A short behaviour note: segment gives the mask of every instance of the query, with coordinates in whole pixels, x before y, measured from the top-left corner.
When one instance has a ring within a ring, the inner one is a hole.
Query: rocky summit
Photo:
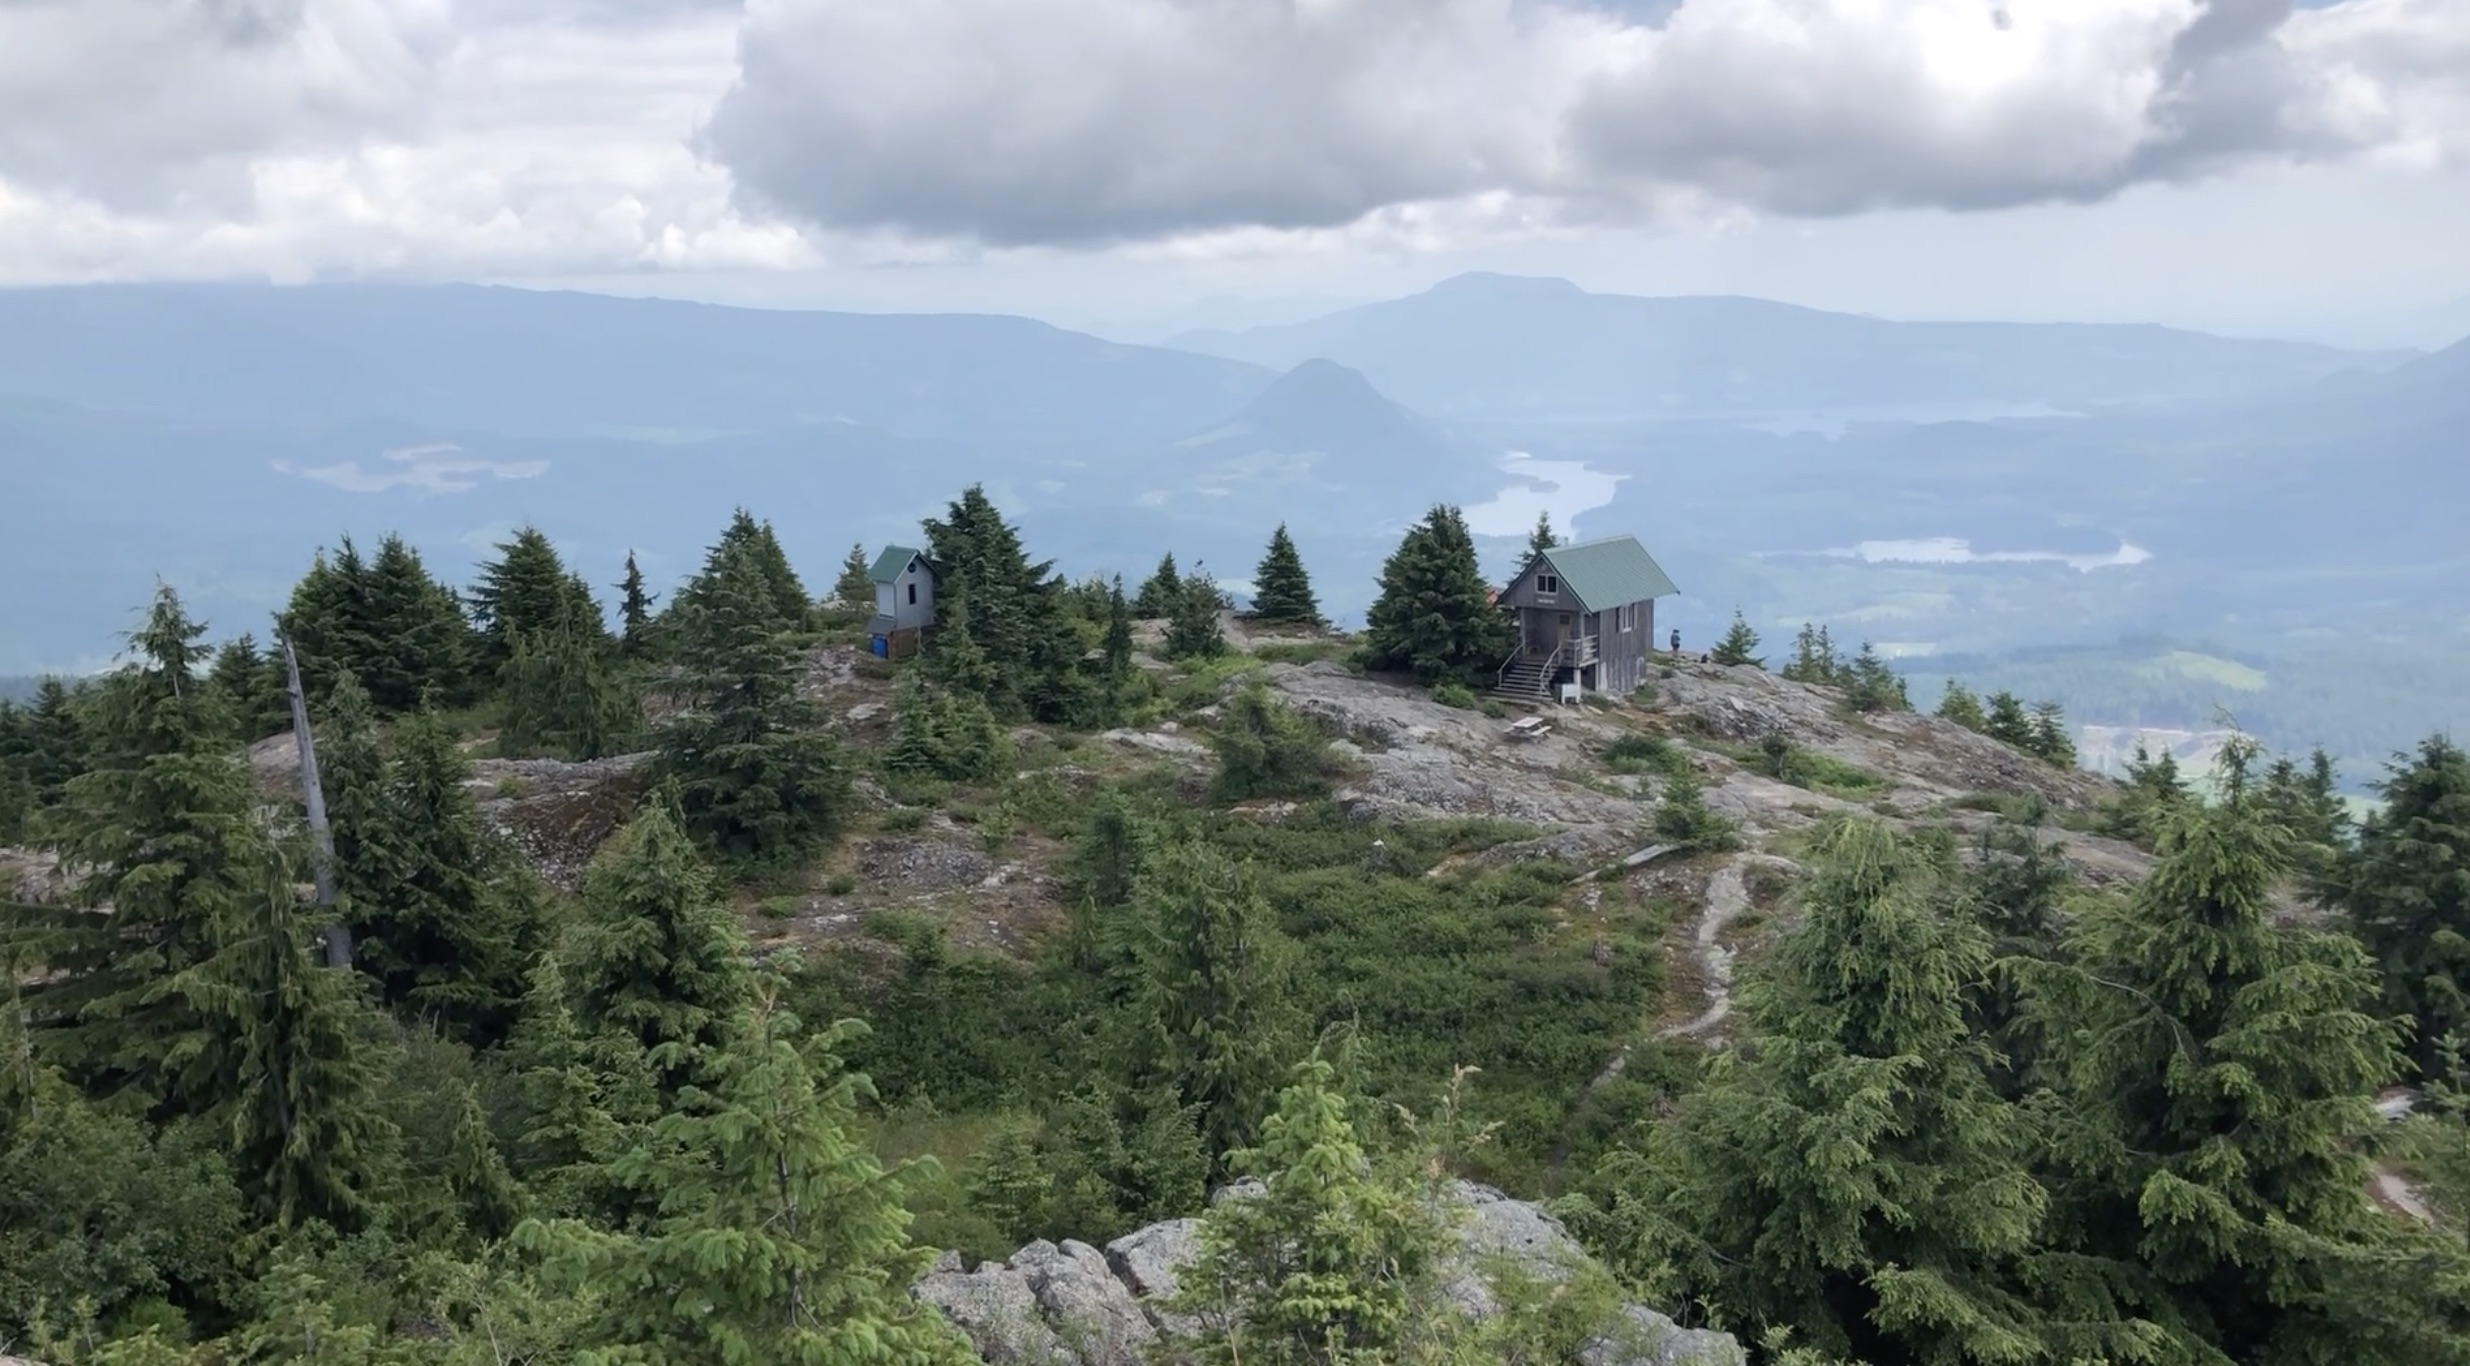
[[[1145,1366],[1160,1351],[1207,1328],[1169,1308],[1179,1289],[1178,1272],[1196,1256],[1200,1220],[1185,1218],[1148,1225],[1098,1248],[1076,1240],[1032,1242],[1005,1260],[966,1270],[957,1254],[948,1254],[914,1290],[963,1331],[989,1366]],[[1472,1322],[1485,1322],[1500,1312],[1494,1286],[1501,1270],[1538,1283],[1558,1284],[1587,1263],[1586,1254],[1558,1220],[1538,1206],[1462,1180],[1451,1187],[1455,1248],[1442,1270],[1441,1299]],[[1747,1356],[1731,1334],[1684,1328],[1654,1308],[1626,1304],[1615,1322],[1581,1352],[1582,1366],[1741,1366]],[[1221,1190],[1217,1199],[1244,1198],[1258,1188],[1247,1183]]]

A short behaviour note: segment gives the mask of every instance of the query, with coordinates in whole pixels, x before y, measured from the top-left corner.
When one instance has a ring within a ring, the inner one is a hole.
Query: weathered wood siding
[[[922,558],[913,558],[894,581],[877,585],[876,615],[880,618],[890,618],[894,631],[914,631],[935,625],[934,577]]]

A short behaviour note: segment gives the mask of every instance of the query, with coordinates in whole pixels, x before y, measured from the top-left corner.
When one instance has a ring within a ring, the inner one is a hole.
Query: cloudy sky
[[[2247,332],[2427,344],[2470,328],[2470,0],[1109,0],[0,0],[0,283],[223,278],[482,279],[786,305],[1020,311],[1133,337],[1198,322],[1260,322],[1407,291],[1472,267],[1566,275],[1598,290],[1751,293],[1897,316],[2149,319]]]

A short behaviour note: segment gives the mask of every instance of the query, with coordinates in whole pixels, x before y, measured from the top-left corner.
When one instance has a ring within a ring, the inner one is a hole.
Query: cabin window
[[[917,601],[917,584],[913,582],[907,585],[907,600],[909,605],[915,605]]]
[[[1636,612],[1635,604],[1628,604],[1616,609],[1616,617],[1619,631],[1624,634],[1630,633],[1635,628]]]
[[[1536,590],[1539,598],[1550,599],[1557,597],[1560,585],[1557,576],[1552,574],[1540,574],[1537,579]]]

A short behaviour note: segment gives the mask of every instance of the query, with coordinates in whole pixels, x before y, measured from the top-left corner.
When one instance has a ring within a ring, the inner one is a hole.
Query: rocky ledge
[[[964,1331],[989,1366],[1146,1366],[1161,1343],[1193,1331],[1166,1307],[1178,1289],[1177,1272],[1195,1256],[1199,1220],[1186,1218],[1147,1226],[1098,1249],[1077,1241],[1031,1243],[1001,1263],[989,1262],[965,1271],[957,1254],[948,1254],[914,1291]],[[1444,1297],[1477,1322],[1498,1312],[1484,1268],[1504,1262],[1535,1282],[1563,1280],[1586,1255],[1560,1223],[1535,1205],[1473,1183],[1459,1182],[1452,1193],[1466,1215],[1455,1224],[1459,1247],[1445,1271]],[[1585,1366],[1740,1366],[1747,1358],[1730,1334],[1682,1328],[1660,1312],[1636,1305],[1581,1355]]]

